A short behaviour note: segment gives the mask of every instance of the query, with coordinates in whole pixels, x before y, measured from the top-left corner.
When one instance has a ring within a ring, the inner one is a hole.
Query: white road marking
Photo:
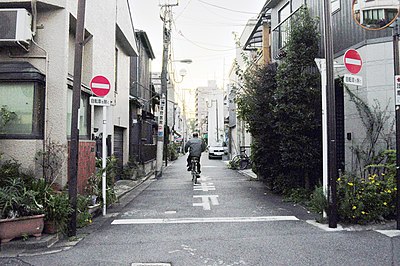
[[[219,205],[218,199],[218,195],[195,195],[194,198],[200,198],[202,199],[202,203],[193,203],[193,206],[198,206],[203,207],[204,210],[211,210],[211,205],[215,205]],[[211,204],[210,203],[211,201]]]
[[[207,176],[203,176],[202,174],[201,179],[202,181],[206,181],[211,179]]]
[[[257,217],[219,217],[197,218],[165,218],[143,219],[116,219],[110,224],[115,225],[142,224],[182,224],[205,223],[232,223],[255,222],[264,222],[287,221],[299,221],[298,217],[292,216],[259,216]]]
[[[201,183],[200,185],[196,184],[193,189],[195,190],[193,191],[209,191],[216,190],[215,185],[214,187],[213,183]]]

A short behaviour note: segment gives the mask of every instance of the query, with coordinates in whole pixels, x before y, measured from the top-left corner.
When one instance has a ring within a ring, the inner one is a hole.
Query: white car
[[[208,158],[210,159],[214,158],[218,158],[222,159],[222,157],[224,154],[225,150],[223,146],[209,146],[208,151]]]

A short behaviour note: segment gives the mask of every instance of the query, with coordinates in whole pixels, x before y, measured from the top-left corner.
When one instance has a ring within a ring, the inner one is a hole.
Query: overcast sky
[[[176,59],[193,59],[193,64],[174,63],[177,81],[181,80],[179,73],[181,68],[187,69],[187,74],[179,87],[194,89],[201,86],[206,86],[208,80],[217,80],[217,84],[221,86],[226,83],[223,79],[228,73],[235,55],[235,44],[233,32],[237,32],[240,36],[245,25],[249,19],[257,17],[265,1],[259,0],[179,0],[178,6],[173,7],[174,21],[172,36],[172,57]],[[149,38],[156,57],[152,64],[152,71],[161,71],[162,51],[162,22],[160,18],[160,3],[164,4],[166,0],[130,0],[135,28],[146,32]],[[177,0],[168,0],[172,2]]]

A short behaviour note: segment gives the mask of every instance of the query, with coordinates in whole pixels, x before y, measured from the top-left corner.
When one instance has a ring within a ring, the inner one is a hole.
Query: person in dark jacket
[[[200,139],[198,137],[198,133],[194,132],[196,133],[193,133],[193,138],[191,139],[186,143],[184,148],[185,152],[185,153],[189,151],[189,154],[187,159],[187,163],[188,171],[191,171],[191,158],[194,157],[201,157],[201,153],[205,151],[206,147],[204,142]],[[199,164],[199,169],[200,167],[200,162]]]

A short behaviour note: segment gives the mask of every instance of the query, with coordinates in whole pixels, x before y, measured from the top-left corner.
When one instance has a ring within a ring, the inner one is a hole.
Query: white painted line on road
[[[115,220],[110,224],[115,225],[141,224],[182,224],[205,223],[232,223],[255,222],[264,222],[287,221],[299,221],[298,217],[292,216],[260,216],[258,217],[221,217],[199,218],[162,218],[156,219],[158,218],[150,219],[119,219]]]
[[[215,185],[214,187],[213,183],[203,183],[199,184],[195,184],[193,188],[195,192],[196,191],[212,191],[216,190]]]
[[[203,207],[204,210],[211,210],[211,205],[219,205],[218,199],[218,195],[195,195],[194,198],[200,198],[202,199],[202,203],[193,203],[193,206],[198,206]]]
[[[400,230],[374,230],[377,232],[385,235],[389,237],[395,237],[400,236]]]

